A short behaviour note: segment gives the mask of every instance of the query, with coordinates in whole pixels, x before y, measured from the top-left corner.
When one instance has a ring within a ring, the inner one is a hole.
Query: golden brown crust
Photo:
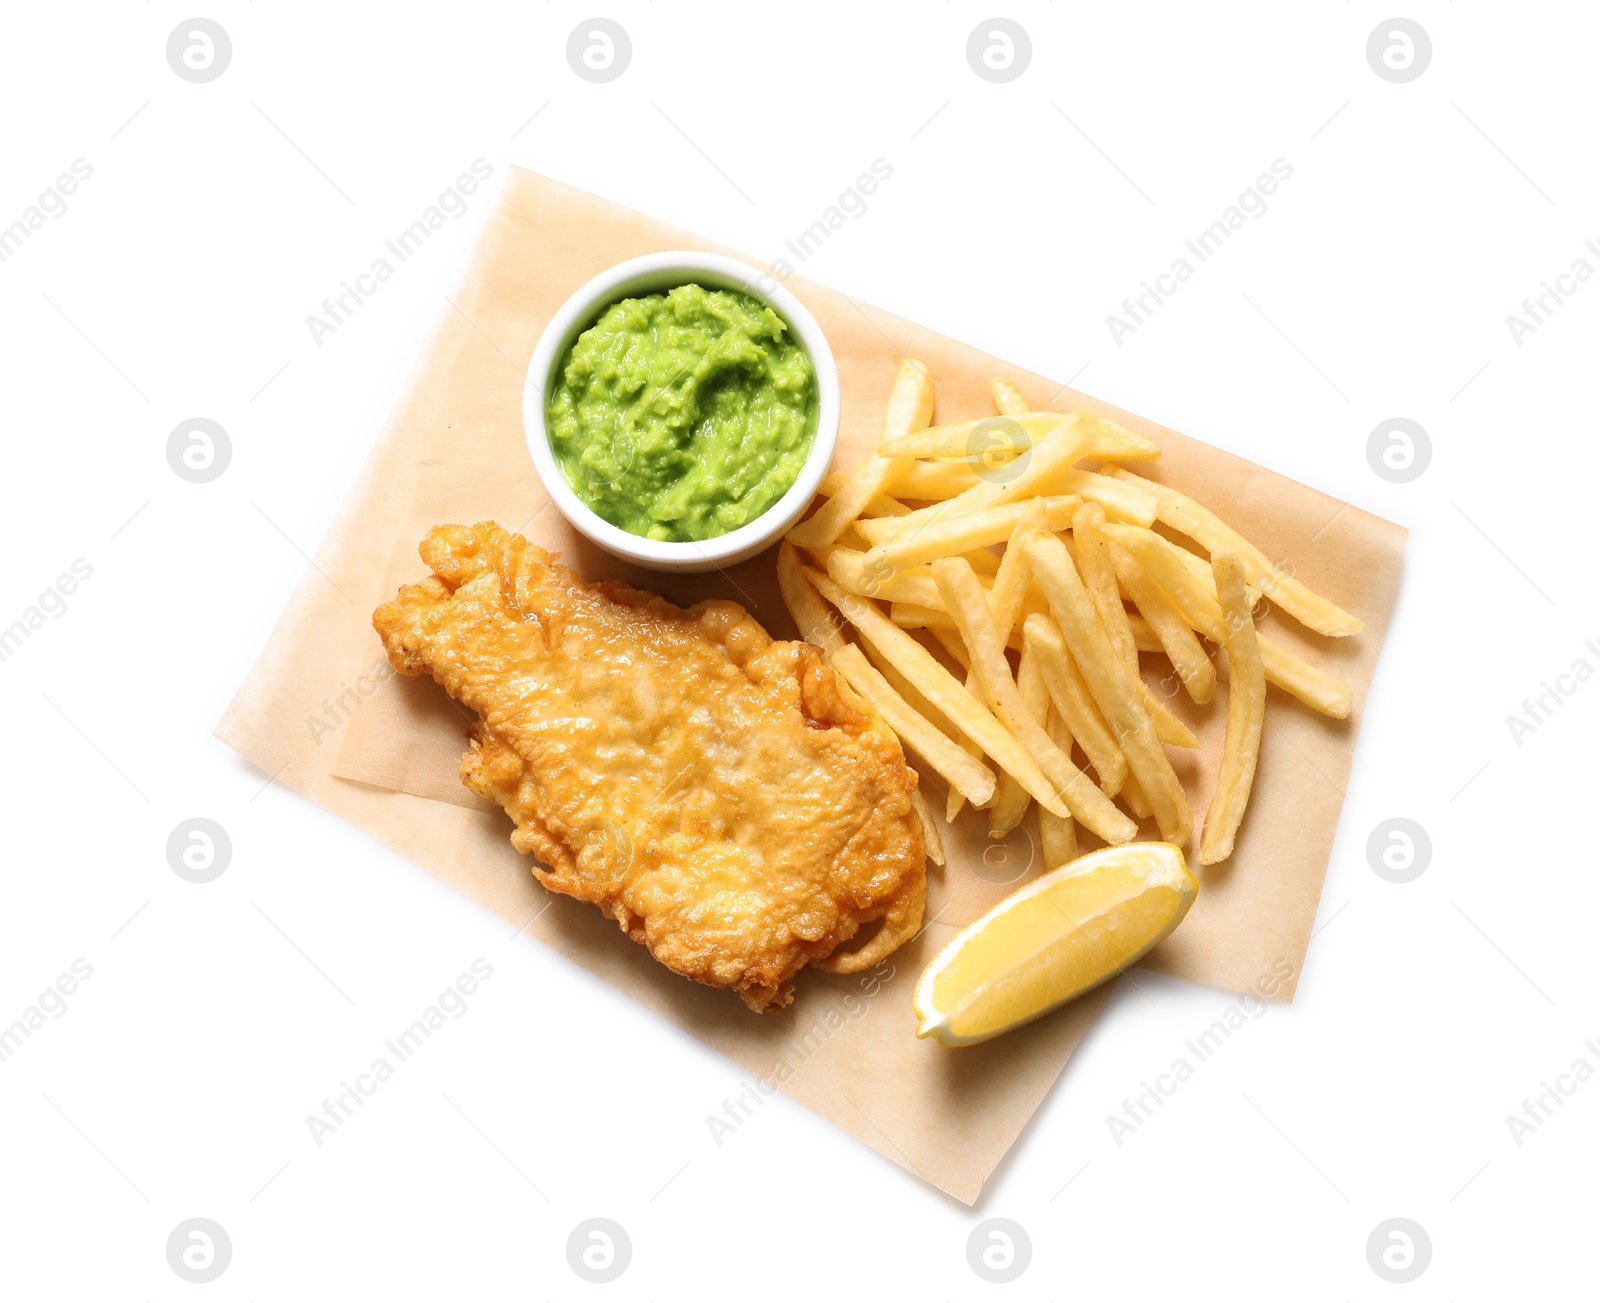
[[[925,885],[923,835],[908,798],[917,783],[892,732],[844,686],[809,644],[774,641],[741,606],[712,600],[686,610],[622,583],[586,584],[549,553],[488,522],[433,529],[419,550],[435,574],[375,611],[374,624],[397,671],[430,675],[480,717],[461,769],[467,787],[504,807],[516,824],[512,844],[538,858],[533,872],[546,887],[594,903],[663,964],[697,981],[736,990],[752,1009],[770,1012],[789,1003],[793,976],[807,963],[845,973],[873,964],[915,933],[921,922]],[[865,925],[881,918],[884,924],[860,951],[833,955]]]

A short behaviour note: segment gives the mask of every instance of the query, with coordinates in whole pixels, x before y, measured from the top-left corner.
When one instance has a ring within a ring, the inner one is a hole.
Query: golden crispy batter
[[[513,845],[538,857],[533,873],[547,887],[594,903],[671,970],[706,984],[734,989],[756,1011],[778,1010],[790,1001],[793,974],[808,963],[837,972],[855,972],[886,955],[920,928],[925,891],[923,839],[909,799],[917,783],[892,732],[834,676],[809,644],[775,641],[736,603],[710,600],[687,610],[620,583],[588,585],[551,555],[492,523],[435,528],[419,549],[434,575],[375,611],[374,623],[397,670],[431,676],[480,717],[461,771],[467,787],[504,807],[516,824]],[[865,947],[833,956],[864,924],[882,917],[884,925]]]

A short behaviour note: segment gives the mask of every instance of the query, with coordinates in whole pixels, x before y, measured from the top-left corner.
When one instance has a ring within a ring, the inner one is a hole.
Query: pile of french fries
[[[781,591],[802,636],[822,649],[837,673],[947,785],[946,821],[968,804],[987,810],[991,837],[1008,835],[1037,801],[1041,849],[1047,870],[1077,858],[1078,825],[1110,845],[1136,839],[1139,819],[1153,818],[1162,839],[1184,848],[1194,832],[1193,811],[1165,747],[1196,748],[1195,736],[1142,679],[1140,653],[1163,655],[1195,704],[1212,700],[1218,673],[1202,638],[1227,651],[1227,715],[1222,767],[1201,836],[1199,863],[1218,863],[1231,855],[1254,781],[1269,681],[1321,714],[1345,719],[1352,708],[1351,688],[1256,631],[1254,609],[1263,598],[1318,633],[1342,638],[1360,631],[1362,622],[1313,592],[1205,508],[1179,492],[1125,469],[1160,458],[1157,444],[1092,412],[1033,412],[1014,385],[1000,377],[991,384],[997,416],[930,429],[935,392],[926,366],[908,358],[901,365],[876,452],[849,475],[833,473],[821,485],[827,501],[787,536],[777,562]],[[915,802],[935,861],[943,863],[939,830],[919,793]],[[1196,546],[1181,546],[1153,528],[1158,524]]]

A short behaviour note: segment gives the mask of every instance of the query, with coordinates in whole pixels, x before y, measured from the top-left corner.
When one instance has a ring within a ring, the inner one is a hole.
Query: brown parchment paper
[[[686,605],[713,595],[742,602],[778,637],[795,636],[776,589],[770,552],[722,573],[679,577],[636,570],[589,546],[547,503],[526,450],[521,419],[524,370],[542,326],[573,290],[609,265],[650,251],[717,246],[548,179],[515,168],[411,385],[262,654],[217,729],[218,737],[278,780],[339,814],[940,1189],[971,1205],[1105,1003],[1106,990],[990,1044],[954,1052],[915,1038],[909,993],[919,970],[954,932],[1038,870],[1031,825],[990,855],[982,817],[968,814],[945,831],[948,865],[930,869],[929,926],[876,971],[849,978],[803,972],[794,1005],[780,1016],[753,1016],[733,997],[672,976],[589,905],[543,892],[508,842],[509,822],[463,789],[456,772],[468,722],[431,681],[390,676],[369,619],[376,604],[426,573],[415,547],[432,524],[493,519],[556,551],[588,578],[624,576]],[[1356,686],[1352,720],[1328,722],[1273,689],[1252,809],[1231,862],[1202,874],[1202,894],[1181,929],[1145,962],[1151,967],[1224,987],[1290,998],[1300,973],[1348,777],[1360,714],[1397,586],[1406,531],[1310,489],[817,285],[788,281],[825,330],[838,361],[843,403],[836,467],[853,466],[872,446],[901,356],[921,357],[936,377],[938,422],[990,414],[989,378],[1006,373],[1038,407],[1092,407],[1156,439],[1165,454],[1151,474],[1195,494],[1304,579],[1367,622],[1357,639],[1324,640],[1271,613],[1261,627]],[[1199,812],[1208,803],[1220,752],[1224,710],[1191,708],[1180,692],[1171,702],[1202,739],[1200,753],[1174,757]],[[943,805],[937,777],[924,775],[934,806]]]

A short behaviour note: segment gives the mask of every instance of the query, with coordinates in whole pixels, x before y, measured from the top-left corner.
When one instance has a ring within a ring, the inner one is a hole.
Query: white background
[[[574,76],[564,47],[589,6],[210,4],[234,44],[226,74],[201,86],[175,76],[163,51],[186,6],[6,6],[0,54],[0,225],[16,220],[79,157],[94,174],[0,269],[4,452],[0,626],[18,617],[79,557],[94,574],[0,669],[8,818],[0,924],[0,1024],[9,1023],[80,956],[94,974],[0,1069],[0,1296],[19,1299],[565,1298],[812,1297],[841,1289],[900,1297],[1534,1298],[1592,1289],[1592,1156],[1600,1129],[1600,1081],[1587,1081],[1519,1146],[1505,1121],[1600,1038],[1592,955],[1595,684],[1517,746],[1505,721],[1600,638],[1593,566],[1595,352],[1600,286],[1589,282],[1518,346],[1505,319],[1600,237],[1593,8],[1412,3],[1434,46],[1426,74],[1402,86],[1375,76],[1364,51],[1386,5],[1006,5],[1033,40],[1027,72],[1003,86],[975,76],[964,51],[988,4],[607,4],[633,41],[630,68],[605,86]],[[803,270],[816,279],[1275,468],[1412,529],[1400,602],[1382,656],[1299,999],[1255,1018],[1120,1147],[1106,1122],[1236,997],[1153,975],[1126,982],[972,1212],[780,1097],[718,1146],[705,1120],[744,1085],[739,1070],[238,759],[209,736],[334,515],[452,288],[494,193],[484,192],[319,347],[305,321],[478,158],[531,168],[766,259],[880,157],[894,175]],[[495,967],[439,1051],[419,1056],[319,1149],[304,1121],[477,956]],[[1295,169],[1268,207],[1119,347],[1105,319],[1279,157]],[[199,814],[231,832],[232,864],[209,886],[178,880],[163,849],[173,826]],[[200,414],[227,428],[234,459],[213,484],[181,482],[163,453],[174,424]],[[227,1228],[233,1263],[213,1285],[184,1284],[166,1265],[168,1232],[197,1215]],[[566,1265],[567,1234],[591,1215],[626,1227],[633,1263],[613,1285],[584,1283]],[[984,1217],[1013,1219],[1032,1239],[1031,1268],[1004,1288],[968,1269],[967,1237]],[[1426,474],[1393,486],[1368,467],[1368,433],[1394,415],[1420,421],[1434,444]],[[1415,1284],[1385,1284],[1367,1264],[1368,1233],[1392,1216],[1426,1228],[1433,1261]],[[1368,866],[1367,834],[1393,815],[1428,829],[1433,860],[1417,881],[1393,886]]]

